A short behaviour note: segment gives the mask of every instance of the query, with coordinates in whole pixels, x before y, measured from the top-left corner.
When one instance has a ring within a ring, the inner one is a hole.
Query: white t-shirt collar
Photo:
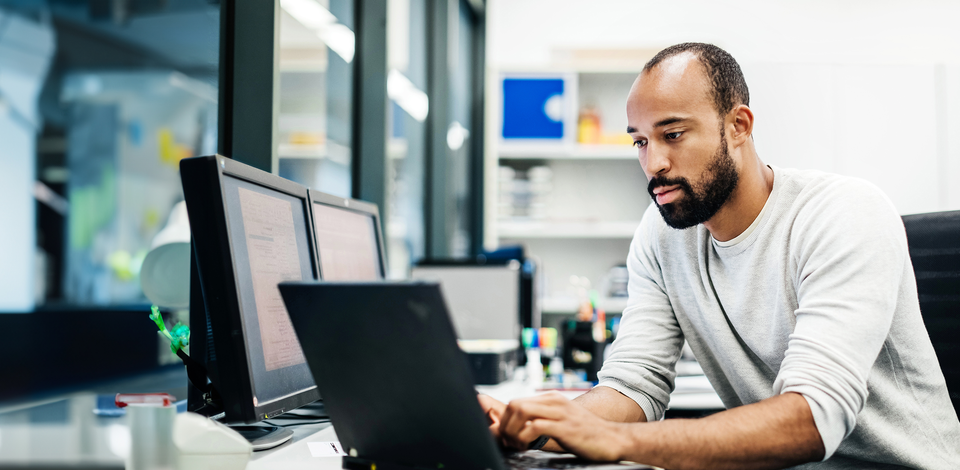
[[[773,192],[771,192],[764,204],[760,212],[748,228],[744,230],[741,234],[730,240],[723,242],[717,240],[711,236],[711,239],[720,247],[730,247],[736,245],[750,236],[758,226],[763,217],[767,207],[771,205],[771,199],[773,199]]]

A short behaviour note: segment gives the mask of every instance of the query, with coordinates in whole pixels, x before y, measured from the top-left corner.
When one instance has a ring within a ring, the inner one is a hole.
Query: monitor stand
[[[254,451],[260,451],[270,449],[278,446],[288,441],[292,438],[294,433],[292,430],[276,426],[235,425],[229,427],[237,432],[251,443]]]
[[[326,411],[323,400],[321,399],[314,402],[286,412],[278,417],[281,418],[296,419],[307,420],[313,419],[318,420],[329,419],[329,416]]]

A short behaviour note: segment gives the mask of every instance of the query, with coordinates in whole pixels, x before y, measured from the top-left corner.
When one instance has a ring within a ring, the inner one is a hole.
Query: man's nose
[[[665,147],[656,145],[651,141],[647,146],[646,150],[644,170],[647,176],[651,178],[668,172],[670,168],[670,162],[668,153]],[[644,163],[644,158],[641,158],[641,163]]]

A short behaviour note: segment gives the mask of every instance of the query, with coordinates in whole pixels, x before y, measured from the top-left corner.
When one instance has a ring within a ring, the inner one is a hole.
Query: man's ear
[[[742,104],[737,106],[731,111],[733,122],[733,131],[730,136],[731,144],[734,148],[743,144],[752,134],[754,119],[753,111],[747,106]]]

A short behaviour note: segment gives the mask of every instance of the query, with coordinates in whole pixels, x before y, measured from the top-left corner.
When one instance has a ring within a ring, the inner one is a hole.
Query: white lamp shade
[[[155,237],[152,243],[152,249],[145,258],[141,268],[140,277],[142,290],[148,299],[157,306],[176,309],[189,307],[190,268],[190,231],[185,202],[179,202],[172,210],[167,224]]]

